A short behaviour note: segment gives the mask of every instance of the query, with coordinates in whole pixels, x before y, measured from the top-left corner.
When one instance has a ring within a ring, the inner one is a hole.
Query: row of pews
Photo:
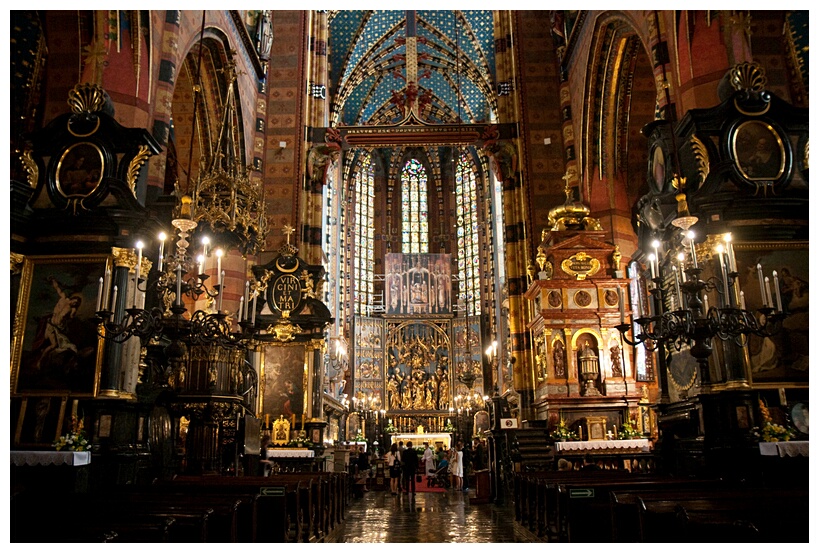
[[[11,542],[27,542],[217,543],[234,542],[324,542],[342,523],[351,498],[349,477],[346,473],[316,472],[276,474],[266,477],[179,476],[172,480],[137,489],[63,494],[52,496],[24,492],[12,495],[11,510]]]
[[[807,487],[776,489],[711,479],[678,478],[669,476],[638,474],[614,470],[582,471],[517,472],[514,478],[515,521],[542,541],[575,542],[650,542],[682,543],[713,542],[808,542],[808,517],[809,495]]]

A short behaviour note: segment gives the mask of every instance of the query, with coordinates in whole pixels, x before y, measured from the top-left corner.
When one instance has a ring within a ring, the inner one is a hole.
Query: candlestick
[[[182,301],[181,294],[182,274],[181,262],[177,267],[176,290],[176,305],[181,307]]]
[[[654,250],[654,255],[657,262],[657,271],[659,274],[659,252],[660,242],[656,239],[652,241],[652,246]]]
[[[761,301],[764,307],[766,297],[765,294],[764,283],[764,279],[761,264],[757,264],[757,269],[760,291],[760,295]]]
[[[207,257],[207,253],[208,245],[210,242],[209,237],[205,236],[203,236],[201,241],[203,246],[202,255],[203,258]],[[200,268],[200,273],[201,275],[202,271]]]
[[[731,298],[729,288],[728,277],[728,273],[726,269],[726,264],[723,257],[724,251],[723,245],[719,244],[716,248],[717,254],[719,258],[720,264],[720,268],[722,276],[723,281],[724,295],[724,306],[730,306],[731,302]]]
[[[706,293],[705,295],[704,293],[703,298],[704,313],[707,314],[707,313],[709,309],[708,297]]]
[[[99,280],[98,294],[97,298],[96,311],[98,312],[101,310],[102,302],[103,295],[104,281],[103,277],[100,277]]]
[[[265,425],[268,429],[270,426],[270,414],[265,414]]]
[[[248,315],[247,311],[250,307],[249,286],[249,281],[246,281],[244,298],[245,312],[245,319],[246,319]]]
[[[736,263],[732,242],[732,237],[731,233],[725,233],[724,240],[726,244],[726,251],[728,258],[728,270],[735,273],[737,272]]]
[[[764,277],[765,287],[765,307],[773,307],[773,304],[771,292],[770,282],[768,277]]]
[[[72,401],[72,405],[71,414],[73,419],[77,419],[78,409],[78,401],[79,400],[75,399]]]
[[[142,251],[144,245],[140,240],[136,245],[138,253],[137,256],[137,261],[135,269],[134,291],[133,302],[134,307],[136,307],[138,302],[139,286],[139,281],[141,269]]]
[[[745,299],[744,291],[740,291],[740,306],[742,310],[746,310]]]
[[[223,253],[223,249],[216,249],[217,265],[217,275],[218,281],[217,283],[220,287],[222,283],[222,276],[223,274],[221,265]]]
[[[251,318],[251,325],[255,325],[256,310],[257,304],[258,293],[254,292],[252,305]]]
[[[653,254],[649,254],[648,258],[651,269],[651,274],[653,280],[657,276],[654,262],[657,257]]]
[[[223,291],[220,286],[219,292],[218,311],[222,312],[222,302],[224,295]],[[220,285],[223,278],[224,278],[225,272],[221,271],[219,277],[220,275]]]
[[[102,305],[102,309],[108,309],[108,303],[111,281],[111,272],[110,268],[106,268],[104,280],[103,299]]]
[[[782,313],[782,303],[779,284],[778,276],[776,271],[773,271],[772,274],[774,281],[774,287],[776,298],[777,306],[777,310]]]
[[[167,236],[164,232],[160,232],[158,236],[159,242],[160,240],[159,246],[158,271],[162,272],[164,257],[164,247]]]
[[[623,289],[618,286],[619,309],[620,313],[620,324],[624,324],[625,320],[624,307],[624,298]]]
[[[679,271],[682,282],[683,283],[687,282],[686,281],[685,266],[684,261],[685,257],[684,253],[680,252],[677,257],[679,264]]]
[[[198,275],[202,275],[204,270],[204,262],[205,258],[204,255],[200,255],[197,259],[199,263],[198,268]]]
[[[696,255],[696,250],[694,240],[696,234],[692,231],[688,231],[687,236],[689,240],[693,264],[695,268],[698,268],[698,263]]]
[[[242,317],[244,301],[244,297],[243,296],[239,298],[241,299],[240,300],[238,312],[238,322],[241,323],[242,321]]]
[[[113,291],[111,307],[111,317],[113,317],[116,311],[117,306],[116,303],[117,303],[118,287],[114,284]]]
[[[672,269],[674,277],[674,282],[675,290],[679,304],[681,310],[683,307],[683,302],[682,295],[679,282],[678,271],[677,267],[672,264]]]

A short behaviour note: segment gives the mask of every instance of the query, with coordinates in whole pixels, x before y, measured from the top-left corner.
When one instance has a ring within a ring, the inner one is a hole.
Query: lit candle
[[[760,292],[761,301],[764,307],[766,297],[765,294],[763,273],[761,264],[757,264],[757,270],[759,282]]]
[[[137,251],[137,261],[135,269],[134,291],[133,302],[134,307],[136,307],[138,302],[139,290],[139,281],[141,269],[142,251],[144,246],[143,242],[139,241],[136,243]]]
[[[242,321],[243,306],[244,302],[244,298],[243,295],[240,299],[239,307],[238,312],[238,322],[241,323]]]
[[[695,235],[694,231],[688,231],[687,236],[689,239],[692,258],[693,264],[695,268],[698,268],[698,264],[696,254],[696,249],[694,241]]]
[[[205,236],[203,236],[201,241],[203,246],[202,254],[203,258],[207,257],[208,244],[210,243],[209,237]],[[202,272],[200,268],[200,270],[200,275]]]
[[[649,254],[648,258],[651,269],[651,273],[652,279],[656,278],[656,271],[654,263],[656,258],[657,257],[653,254]]]
[[[680,252],[677,257],[679,264],[680,278],[681,276],[682,283],[686,283],[686,278],[684,261],[685,257],[684,253]]]
[[[217,249],[215,253],[217,258],[217,275],[218,281],[217,283],[220,287],[222,283],[222,276],[223,274],[221,266],[223,251],[222,249]]]
[[[745,298],[744,291],[740,291],[740,306],[742,310],[746,310]]]
[[[204,269],[204,262],[205,258],[204,255],[200,255],[197,259],[199,263],[198,268],[198,274],[202,276]]]
[[[652,246],[654,250],[655,259],[657,260],[657,272],[659,275],[659,251],[660,243],[657,239],[652,241]]]
[[[98,294],[97,298],[96,311],[98,312],[101,310],[102,306],[103,291],[104,285],[104,281],[103,277],[99,278]]]
[[[624,307],[624,295],[622,287],[618,287],[619,308],[620,314],[620,324],[624,324],[625,320]]]
[[[777,305],[777,310],[782,313],[782,303],[779,284],[777,272],[773,271],[772,273],[774,281],[774,287]]]
[[[770,282],[768,277],[764,277],[765,287],[765,307],[773,307],[773,304],[771,292]]]
[[[728,259],[728,270],[733,273],[737,273],[736,262],[732,242],[732,237],[731,233],[725,233],[724,240],[726,244],[726,251]]]
[[[159,241],[158,271],[162,272],[164,257],[164,251],[165,241],[167,236],[164,232],[160,232],[158,236]]]

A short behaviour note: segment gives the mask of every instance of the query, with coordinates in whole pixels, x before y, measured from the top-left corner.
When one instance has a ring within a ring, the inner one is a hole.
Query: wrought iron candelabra
[[[164,254],[164,232],[161,236],[156,278],[142,278],[141,273],[143,244],[138,241],[135,283],[132,305],[121,314],[117,313],[118,286],[109,291],[111,278],[101,279],[96,315],[99,335],[107,340],[122,343],[135,336],[144,341],[166,335],[175,340],[181,338],[193,345],[214,344],[228,347],[240,345],[252,336],[255,330],[256,291],[251,299],[248,284],[241,300],[238,315],[238,330],[234,332],[233,315],[222,311],[223,283],[224,273],[221,269],[221,250],[217,250],[218,266],[218,283],[212,286],[208,285],[209,276],[203,270],[205,252],[198,257],[198,273],[185,279],[184,275],[191,273],[195,267],[192,256],[188,252],[189,243],[187,238],[198,224],[190,218],[189,198],[185,197],[182,204],[182,216],[171,221],[179,234],[174,253],[166,258]],[[182,299],[186,297],[196,302],[204,296],[219,306],[213,311],[197,310],[188,318],[183,317],[187,310]],[[158,305],[145,310],[145,296],[149,291],[155,294]],[[209,242],[206,236],[203,240],[203,250]]]
[[[761,265],[757,265],[763,306],[754,312],[746,310],[744,292],[739,289],[738,273],[729,234],[724,235],[724,244],[717,244],[715,256],[719,259],[720,274],[701,281],[702,268],[698,264],[691,231],[686,234],[687,245],[677,256],[680,268],[671,263],[673,278],[666,284],[657,252],[660,242],[654,241],[655,254],[648,255],[653,285],[649,292],[656,299],[653,303],[658,311],[626,322],[621,298],[620,324],[616,326],[625,342],[633,346],[642,344],[649,351],[656,351],[662,343],[666,349],[674,348],[677,352],[687,345],[703,371],[707,371],[708,360],[713,350],[713,341],[715,337],[725,342],[731,341],[741,348],[747,345],[749,336],[770,337],[778,333],[787,314],[783,311],[777,275],[773,271],[773,278],[776,294],[776,308],[771,295],[770,279],[763,276]],[[717,299],[718,305],[709,305],[708,292]],[[671,310],[665,311],[665,304],[670,304]],[[690,255],[684,253],[690,246]],[[627,337],[631,328],[632,338]]]

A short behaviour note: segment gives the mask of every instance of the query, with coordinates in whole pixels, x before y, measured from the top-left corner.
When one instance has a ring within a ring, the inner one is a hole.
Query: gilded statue
[[[398,373],[395,373],[388,378],[387,385],[388,402],[390,410],[397,410],[400,406],[400,377]]]
[[[438,387],[439,391],[438,396],[438,409],[444,409],[448,408],[450,401],[450,392],[448,375],[447,371],[439,368],[437,372]]]

